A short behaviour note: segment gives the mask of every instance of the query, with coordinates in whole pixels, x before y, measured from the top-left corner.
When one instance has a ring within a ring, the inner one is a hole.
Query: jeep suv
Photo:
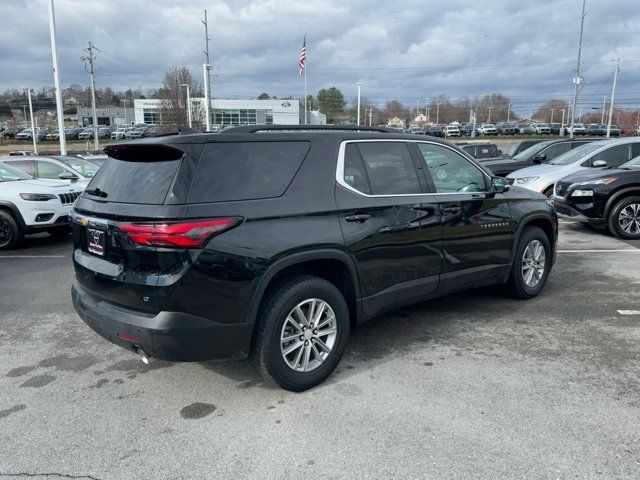
[[[444,140],[390,132],[384,128],[250,126],[227,129],[221,133],[166,136],[106,146],[109,157],[78,200],[72,213],[75,280],[72,290],[73,303],[80,317],[101,336],[142,356],[175,361],[202,361],[223,357],[249,357],[264,378],[294,392],[310,388],[328,377],[341,359],[351,328],[380,313],[463,289],[504,283],[517,298],[532,298],[543,289],[555,257],[558,218],[545,197],[494,178],[469,155]]]

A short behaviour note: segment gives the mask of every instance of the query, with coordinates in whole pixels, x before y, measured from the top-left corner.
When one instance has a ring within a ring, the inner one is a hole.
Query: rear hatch
[[[74,266],[78,283],[95,296],[114,304],[150,313],[158,312],[157,286],[162,276],[178,275],[189,258],[189,251],[178,248],[161,248],[162,232],[158,232],[157,224],[183,218],[184,214],[184,200],[191,180],[190,176],[203,145],[169,145],[146,145],[116,146],[107,151],[111,158],[107,159],[75,205],[71,217],[74,245]]]

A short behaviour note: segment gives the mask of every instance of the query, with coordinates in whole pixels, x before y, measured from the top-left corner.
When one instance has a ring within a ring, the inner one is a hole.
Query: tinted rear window
[[[110,157],[100,168],[88,187],[89,190],[98,188],[107,194],[106,200],[110,202],[160,205],[165,199],[180,164],[181,160],[151,161],[145,161],[141,162],[117,160]],[[86,193],[87,198],[96,198]]]
[[[271,198],[282,196],[301,165],[310,147],[307,142],[244,142],[242,143],[211,143],[206,145],[195,174],[193,182],[187,199],[187,203],[201,203]]]

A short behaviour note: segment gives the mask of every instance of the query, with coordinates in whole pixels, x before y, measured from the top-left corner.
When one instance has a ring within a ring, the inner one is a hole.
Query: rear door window
[[[423,193],[410,152],[406,144],[401,142],[357,142],[357,150],[364,166],[369,185],[369,191],[374,195],[418,194]],[[350,152],[355,153],[355,149]],[[345,177],[347,172],[345,167]]]
[[[309,150],[310,146],[308,142],[249,142],[231,143],[210,143],[206,145],[195,174],[187,199],[187,203],[202,203],[271,198],[279,197],[285,192],[301,165]]]
[[[561,143],[557,143],[550,146],[546,149],[541,152],[546,155],[546,160],[550,160],[555,158],[561,154],[566,152],[571,149],[571,144],[567,142],[563,142]]]
[[[14,161],[13,160],[5,162],[8,164],[20,170],[33,177],[37,178],[37,174],[36,163],[34,160],[18,160]]]

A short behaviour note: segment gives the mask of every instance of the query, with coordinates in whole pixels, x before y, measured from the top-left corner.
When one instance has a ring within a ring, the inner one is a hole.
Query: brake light
[[[196,247],[202,247],[211,236],[222,232],[231,228],[239,223],[239,218],[219,218],[221,219],[199,220],[170,223],[125,223],[118,226],[134,243],[145,246],[166,247],[181,247],[185,248]]]

